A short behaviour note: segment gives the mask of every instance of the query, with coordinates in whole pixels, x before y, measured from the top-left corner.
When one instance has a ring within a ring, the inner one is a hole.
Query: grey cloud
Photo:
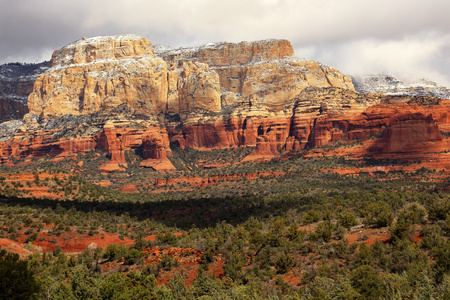
[[[49,52],[49,49],[61,48],[67,41],[80,35],[81,28],[76,25],[78,19],[82,18],[83,11],[77,8],[74,3],[82,4],[89,2],[84,0],[78,1],[59,1],[55,0],[35,1],[30,0],[12,1],[8,0],[1,4],[2,8],[0,15],[0,61],[4,63],[7,58],[22,57],[42,57],[41,52]]]
[[[197,45],[208,42],[225,41],[235,42],[274,38],[285,38],[291,41],[299,56],[315,59],[336,67],[345,72],[383,72],[414,73],[433,76],[437,80],[450,82],[447,72],[450,45],[447,41],[450,34],[450,20],[447,16],[450,6],[449,0],[351,0],[205,0],[166,0],[162,1],[146,0],[85,0],[71,1],[49,0],[0,0],[0,63],[11,61],[40,61],[44,57],[50,58],[51,51],[82,37],[131,33],[146,36],[151,42],[176,47]]]
[[[338,43],[330,45],[322,45],[299,48],[295,49],[298,56],[307,57],[313,57],[322,62],[333,66],[348,74],[359,75],[374,73],[383,73],[397,76],[415,78],[427,78],[450,87],[450,74],[448,71],[450,68],[450,34],[440,34],[433,32],[423,32],[418,34],[405,37],[401,39],[382,40],[370,38],[357,40],[350,42]]]

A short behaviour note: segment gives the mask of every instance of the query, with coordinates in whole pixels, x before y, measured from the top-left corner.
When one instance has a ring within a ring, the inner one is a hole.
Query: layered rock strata
[[[353,84],[350,77],[341,73],[335,69],[311,60],[306,60],[295,57],[293,49],[289,41],[283,40],[265,40],[251,43],[243,42],[237,44],[229,43],[210,43],[197,48],[184,48],[173,50],[161,50],[156,52],[171,66],[175,67],[187,61],[204,63],[219,74],[221,90],[228,92],[224,94],[225,100],[221,101],[223,106],[228,106],[237,100],[230,101],[229,93],[234,94],[236,98],[254,95],[264,99],[265,105],[274,112],[280,110],[288,100],[290,100],[308,86],[323,87],[339,87],[345,89],[354,90]]]
[[[337,141],[361,141],[380,136],[379,143],[365,150],[369,154],[403,153],[409,149],[420,152],[421,146],[427,144],[427,152],[434,144],[441,151],[447,150],[446,138],[440,132],[450,132],[449,104],[431,97],[399,97],[376,94],[363,95],[355,92],[350,78],[336,70],[313,61],[295,58],[289,41],[275,40],[238,44],[224,43],[210,44],[197,48],[155,51],[147,39],[132,35],[82,39],[54,52],[50,68],[37,79],[28,101],[30,111],[23,120],[0,124],[0,159],[4,162],[12,158],[33,158],[48,155],[62,157],[99,149],[110,153],[111,161],[100,169],[105,172],[124,169],[127,165],[125,151],[140,148],[143,160],[140,165],[158,170],[173,170],[174,166],[169,159],[172,154],[169,144],[201,150],[254,147],[254,151],[246,160],[270,158],[286,152],[328,145]]]
[[[61,157],[86,153],[97,149],[110,153],[111,161],[101,170],[108,172],[121,169],[126,166],[125,154],[127,150],[140,149],[143,157],[141,167],[151,167],[157,170],[173,170],[174,166],[169,159],[171,155],[170,142],[182,148],[189,147],[201,150],[222,149],[241,147],[255,147],[255,151],[245,160],[264,159],[271,158],[282,153],[320,146],[325,146],[338,140],[363,141],[375,136],[381,137],[360,155],[368,154],[383,157],[398,157],[408,153],[441,152],[449,149],[448,140],[440,132],[448,134],[450,127],[450,104],[446,102],[438,105],[424,107],[416,104],[375,104],[384,100],[375,96],[367,101],[373,105],[362,110],[356,100],[362,95],[354,93],[343,93],[342,98],[355,100],[355,108],[344,101],[325,107],[325,100],[328,94],[339,94],[339,90],[330,89],[327,94],[322,90],[316,93],[316,99],[307,106],[304,100],[307,94],[313,99],[312,91],[308,91],[286,107],[286,112],[275,114],[267,109],[264,111],[258,104],[240,103],[232,113],[210,115],[191,112],[189,119],[193,122],[173,122],[161,127],[157,119],[152,121],[123,119],[129,112],[114,121],[86,120],[98,124],[89,126],[84,122],[71,127],[61,123],[49,129],[42,124],[33,123],[36,119],[29,118],[28,123],[16,121],[2,124],[0,130],[8,125],[4,132],[17,132],[11,137],[4,137],[0,145],[2,163],[12,158],[36,158],[48,155]],[[67,135],[60,136],[61,128],[66,128]],[[77,136],[69,137],[78,132]],[[94,135],[85,135],[90,132]]]
[[[250,43],[245,42],[237,44],[223,43],[206,45],[197,49],[185,49],[161,52],[156,56],[150,42],[145,38],[131,35],[82,39],[55,51],[52,57],[51,68],[38,78],[28,101],[30,112],[43,117],[68,114],[84,115],[107,109],[111,109],[125,102],[138,114],[151,115],[163,113],[173,113],[185,116],[193,109],[199,108],[217,112],[237,101],[225,93],[223,102],[221,96],[223,92],[234,93],[235,99],[252,95],[262,98],[271,111],[277,111],[302,90],[309,86],[324,87],[338,87],[353,90],[353,85],[349,77],[330,67],[324,66],[316,62],[295,58],[290,42],[283,40],[273,40]]]
[[[29,96],[28,103],[30,112],[43,117],[69,114],[76,115],[86,115],[102,110],[112,109],[123,103],[127,103],[135,112],[148,115],[159,113],[164,108],[167,95],[167,70],[165,62],[155,56],[150,43],[147,39],[131,35],[125,36],[82,39],[54,52],[51,63],[52,67],[39,77],[35,83],[33,93]]]
[[[30,158],[40,158],[48,155],[58,157],[63,157],[81,154],[86,154],[94,150],[103,150],[111,155],[110,162],[105,166],[105,170],[109,170],[113,171],[127,165],[125,158],[125,151],[140,148],[143,153],[145,159],[143,163],[143,167],[153,167],[159,170],[170,170],[174,168],[167,157],[172,155],[166,130],[157,126],[150,124],[141,123],[139,127],[127,120],[118,120],[108,122],[103,125],[101,131],[92,136],[66,137],[57,137],[58,130],[40,130],[33,133],[19,132],[11,138],[0,141],[0,161],[4,163],[13,157],[17,159]],[[69,130],[75,132],[81,127],[80,126],[73,128]],[[156,162],[152,164],[152,160]]]

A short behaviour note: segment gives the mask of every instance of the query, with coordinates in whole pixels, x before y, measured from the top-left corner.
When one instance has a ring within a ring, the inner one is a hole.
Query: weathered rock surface
[[[75,64],[87,64],[99,60],[120,60],[129,58],[133,58],[133,59],[144,56],[153,56],[154,52],[150,42],[146,38],[133,35],[123,35],[119,36],[111,36],[88,38],[83,38],[60,49],[55,51],[52,56],[51,65],[56,66],[58,65],[63,66]]]
[[[280,59],[294,55],[293,49],[289,41],[285,40],[265,40],[257,42],[252,42],[230,43],[225,42],[221,43],[209,43],[196,48],[163,49],[157,51],[157,54],[170,64],[176,64],[181,60],[197,60],[214,67],[227,67],[237,65],[243,65],[262,60]]]
[[[280,111],[286,102],[294,98],[297,94],[308,86],[325,87],[337,87],[353,90],[353,85],[349,77],[330,67],[324,66],[316,62],[293,57],[293,50],[289,42],[284,40],[270,40],[250,43],[244,42],[237,44],[228,43],[208,44],[196,49],[192,48],[158,52],[160,58],[154,55],[154,51],[149,41],[144,38],[133,35],[81,39],[54,52],[51,63],[52,67],[37,80],[28,101],[30,112],[42,117],[67,115],[87,115],[101,110],[110,109],[124,103],[128,104],[137,114],[152,115],[163,113],[179,114],[183,118],[196,108],[217,112],[249,96],[256,96],[272,111]]]
[[[37,64],[25,64],[15,63],[5,64],[0,66],[0,123],[10,120],[20,119],[28,112],[27,101],[28,97],[33,90],[33,86],[35,81],[41,73],[43,73],[49,66],[49,61]]]
[[[323,146],[343,138],[351,140],[360,139],[365,139],[379,132],[380,128],[359,128],[358,124],[353,127],[349,124],[352,119],[360,115],[370,106],[388,101],[391,97],[383,97],[379,95],[364,96],[355,92],[338,88],[308,88],[286,104],[283,110],[275,113],[265,106],[263,101],[256,97],[249,97],[244,101],[236,102],[228,114],[209,116],[203,113],[191,113],[183,123],[182,132],[184,138],[183,145],[198,149],[223,149],[231,147],[256,147],[255,156],[266,156],[279,154],[283,148],[289,150],[299,150],[308,147]]]
[[[165,129],[161,129],[158,131],[148,131],[142,139],[143,155],[144,160],[140,162],[140,167],[149,167],[159,171],[175,170],[175,168],[168,158],[173,155],[170,148],[170,144],[167,132]]]
[[[426,96],[431,96],[446,99],[450,99],[450,89],[443,86],[440,86],[436,83],[432,81],[424,79],[415,80],[406,78],[402,79],[387,75],[381,74],[376,75],[356,76],[352,78],[356,91],[363,93],[380,93],[390,95]]]
[[[162,129],[152,126],[146,126],[142,129],[129,128],[130,126],[129,122],[125,120],[117,122],[110,122],[104,125],[102,132],[96,136],[95,142],[95,148],[103,150],[111,154],[111,159],[109,163],[101,168],[106,172],[115,171],[128,165],[125,159],[125,151],[133,149],[142,148],[143,158],[145,159],[141,164],[142,167],[152,167],[159,171],[175,169],[171,162],[167,159],[167,156],[172,156],[167,133],[164,128]]]
[[[167,106],[165,112],[177,114],[184,116],[194,109],[197,108],[208,110],[215,112],[219,112],[222,108],[221,103],[220,86],[219,77],[217,72],[210,70],[208,65],[203,63],[188,61],[190,62],[180,62],[177,68],[173,66],[169,69],[168,76],[168,89]]]
[[[285,40],[266,40],[250,43],[245,42],[239,43],[212,43],[196,48],[184,48],[173,50],[161,50],[156,53],[172,66],[176,66],[185,61],[196,61],[207,64],[219,74],[221,88],[225,91],[233,93],[238,97],[245,97],[253,95],[264,99],[264,104],[273,111],[279,111],[287,101],[291,99],[308,86],[325,87],[339,87],[345,89],[354,90],[353,84],[350,77],[341,73],[335,69],[311,60],[307,60],[296,58],[290,42]]]
[[[438,152],[448,149],[445,144],[443,148],[437,146],[443,141],[443,137],[440,133],[438,125],[431,115],[426,116],[422,113],[405,113],[395,116],[390,119],[390,124],[383,133],[379,146],[380,152],[385,153],[396,153],[407,152],[405,153],[418,152],[422,153],[427,151]],[[372,150],[376,150],[375,146]]]
[[[165,107],[167,96],[167,67],[165,62],[155,56],[150,43],[147,39],[131,35],[124,36],[82,39],[54,52],[52,59],[52,67],[39,77],[35,83],[33,92],[28,99],[28,105],[31,113],[45,117],[50,116],[59,116],[67,114],[78,115],[86,115],[102,110],[112,109],[126,102],[133,109],[135,113],[148,115],[160,113]]]
[[[359,155],[373,155],[385,158],[396,158],[411,154],[421,154],[431,152],[441,152],[449,149],[448,139],[440,133],[450,131],[450,102],[444,102],[439,105],[426,106],[404,103],[388,104],[389,100],[375,96],[366,100],[368,107],[357,101],[363,96],[353,92],[343,92],[338,89],[329,89],[327,93],[322,90],[307,90],[292,103],[288,104],[283,112],[275,113],[263,109],[256,99],[249,99],[245,102],[236,103],[236,108],[227,114],[209,114],[202,110],[192,111],[184,122],[167,123],[165,128],[160,126],[158,121],[116,119],[102,124],[100,117],[95,125],[89,126],[85,123],[73,122],[71,118],[66,118],[66,123],[60,122],[56,127],[49,122],[36,125],[31,121],[2,124],[5,132],[16,130],[14,137],[4,137],[0,145],[2,162],[8,161],[11,157],[22,158],[35,158],[49,155],[59,157],[74,155],[100,149],[111,154],[111,161],[100,169],[104,172],[122,170],[126,167],[125,150],[142,149],[143,160],[140,167],[149,167],[159,170],[175,170],[169,159],[172,154],[169,141],[183,148],[188,147],[200,150],[223,149],[239,147],[255,147],[255,151],[243,161],[272,159],[282,153],[320,146],[324,146],[339,140],[350,141],[363,141],[374,136],[380,136]],[[44,128],[66,127],[64,124],[72,124],[73,128],[67,127],[68,134],[80,132],[79,136],[71,137],[65,136],[57,129],[44,130]],[[329,95],[335,95],[334,101],[326,101]],[[96,134],[87,137],[82,132],[91,132]],[[31,134],[27,128],[36,128]],[[347,100],[336,101],[340,97]],[[306,99],[312,102],[307,104]]]
[[[28,101],[30,112],[21,120],[0,124],[0,161],[7,162],[11,157],[31,159],[50,155],[58,158],[101,150],[110,154],[110,161],[99,169],[104,173],[123,170],[127,167],[126,151],[139,149],[143,159],[139,165],[162,171],[173,170],[171,144],[183,149],[187,147],[204,150],[252,147],[256,149],[243,161],[271,159],[288,152],[329,145],[337,141],[367,141],[370,137],[375,141],[360,151],[359,155],[394,157],[400,155],[445,151],[449,149],[447,135],[450,131],[450,102],[431,97],[397,96],[356,93],[350,78],[336,70],[313,61],[295,58],[289,41],[277,40],[235,44],[227,43],[209,44],[201,47],[174,50],[154,51],[149,41],[141,37],[128,35],[79,40],[53,53],[52,67],[38,77]]]
[[[164,128],[146,123],[138,127],[128,120],[108,121],[97,135],[89,136],[62,138],[55,137],[58,131],[38,131],[33,134],[24,133],[24,132],[16,134],[13,138],[6,139],[0,142],[0,159],[3,163],[7,161],[12,157],[17,159],[30,158],[39,158],[48,155],[58,157],[70,156],[80,154],[86,154],[93,150],[103,150],[111,155],[111,161],[102,169],[112,171],[127,165],[125,158],[125,151],[135,149],[141,148],[145,158],[164,162],[166,167],[158,170],[174,169],[173,165],[167,160],[167,156],[172,156],[167,133]],[[71,128],[71,131],[77,131],[77,128]]]

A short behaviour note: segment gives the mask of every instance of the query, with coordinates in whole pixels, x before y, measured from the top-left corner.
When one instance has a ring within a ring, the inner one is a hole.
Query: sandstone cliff
[[[147,39],[132,35],[125,36],[82,39],[54,52],[52,59],[52,67],[39,77],[35,83],[33,92],[28,99],[28,105],[31,113],[45,117],[50,116],[59,116],[67,114],[80,115],[90,114],[102,110],[112,109],[123,103],[127,103],[135,112],[148,115],[157,114],[164,109],[167,96],[167,68],[165,62],[155,56],[150,43]]]
[[[107,172],[119,170],[128,165],[125,159],[125,151],[130,150],[140,149],[144,156],[143,166],[161,170],[175,169],[167,157],[172,155],[166,130],[158,126],[153,122],[141,120],[109,120],[104,123],[98,118],[99,123],[87,124],[84,119],[80,122],[73,122],[69,119],[61,120],[59,124],[41,124],[32,131],[22,129],[28,126],[22,123],[14,136],[0,139],[0,161],[4,163],[12,158],[18,159],[31,158],[40,158],[48,155],[58,157],[73,156],[79,154],[86,154],[94,150],[101,150],[110,154],[111,158],[109,163],[101,169]],[[2,123],[0,129],[8,124]]]
[[[323,87],[339,87],[345,89],[354,90],[353,84],[350,77],[341,73],[335,69],[311,60],[300,59],[294,56],[294,52],[289,41],[283,40],[265,40],[260,42],[222,43],[210,43],[197,48],[184,48],[172,50],[164,49],[156,52],[170,65],[176,66],[185,61],[196,61],[207,64],[219,74],[221,90],[235,94],[235,98],[254,95],[264,99],[265,105],[275,112],[281,110],[285,103],[290,100],[308,86]],[[231,102],[226,100],[221,103],[227,107]]]
[[[218,112],[242,98],[253,95],[263,99],[265,105],[272,111],[279,111],[286,103],[308,86],[325,87],[336,87],[353,90],[353,85],[349,77],[330,67],[324,66],[316,62],[295,58],[290,42],[283,40],[271,40],[249,43],[245,42],[237,44],[228,43],[210,44],[201,47],[157,52],[160,57],[155,56],[153,48],[147,39],[133,35],[81,39],[54,52],[51,63],[52,67],[37,80],[28,101],[30,112],[43,117],[69,114],[78,115],[90,114],[101,110],[114,108],[125,102],[138,114],[155,115],[162,113],[180,114],[183,119],[192,109],[198,108]]]
[[[171,170],[176,169],[170,160],[172,153],[170,142],[182,149],[188,147],[200,150],[223,149],[242,147],[255,147],[255,151],[243,161],[273,158],[287,152],[329,145],[337,141],[372,141],[359,151],[358,155],[370,155],[381,158],[402,159],[423,159],[429,153],[439,153],[450,149],[448,139],[440,133],[448,134],[450,130],[450,103],[446,102],[439,105],[423,106],[416,104],[401,103],[389,104],[389,97],[380,97],[375,95],[366,100],[368,107],[364,107],[358,100],[364,100],[364,96],[350,91],[344,92],[339,89],[305,90],[291,105],[286,106],[286,112],[273,113],[265,109],[252,99],[237,104],[236,109],[227,114],[208,114],[203,111],[191,112],[186,121],[181,123],[175,119],[163,126],[157,118],[144,120],[131,114],[132,110],[125,104],[112,111],[93,115],[54,119],[40,123],[30,115],[23,121],[6,122],[0,125],[0,158],[3,163],[7,162],[13,157],[18,159],[43,157],[47,155],[62,157],[88,153],[93,150],[102,150],[110,154],[110,162],[100,169],[103,173],[122,169],[128,165],[125,156],[126,151],[139,149],[143,159],[140,167],[150,167],[157,170]],[[331,94],[337,99],[342,98],[346,101],[325,102]],[[311,103],[305,104],[307,98]]]
[[[171,144],[183,148],[188,147],[200,150],[225,149],[241,147],[253,147],[255,151],[244,160],[268,159],[288,152],[329,145],[337,141],[364,141],[378,136],[377,145],[370,144],[360,155],[390,155],[433,148],[444,151],[448,148],[446,139],[440,132],[450,132],[449,105],[430,97],[390,96],[378,94],[360,94],[355,91],[350,77],[317,62],[294,57],[290,42],[283,40],[271,40],[249,43],[219,43],[174,50],[155,50],[147,39],[133,35],[82,39],[54,52],[50,69],[39,76],[28,99],[29,113],[21,120],[0,124],[0,160],[5,162],[12,158],[36,158],[48,155],[62,157],[102,150],[110,154],[110,161],[100,169],[104,172],[123,170],[127,165],[125,151],[140,150],[142,160],[139,166],[162,170],[173,170]]]
[[[179,114],[183,117],[193,109],[198,108],[218,112],[222,110],[220,91],[221,89],[218,74],[214,71],[210,70],[208,65],[203,63],[187,61],[189,62],[180,62],[177,67],[173,66],[168,70],[168,93],[166,109],[163,111],[168,113]]]

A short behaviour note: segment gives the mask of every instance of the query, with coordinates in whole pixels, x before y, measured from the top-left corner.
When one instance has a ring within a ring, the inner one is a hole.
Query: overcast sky
[[[83,37],[132,33],[146,37],[154,44],[161,44],[175,48],[183,46],[195,46],[210,42],[227,41],[231,42],[250,41],[273,38],[281,38],[290,40],[297,56],[317,60],[351,75],[379,73],[419,78],[427,78],[450,87],[450,0],[444,0],[159,0],[0,0],[0,64],[8,62],[38,62],[50,59],[52,51]]]

